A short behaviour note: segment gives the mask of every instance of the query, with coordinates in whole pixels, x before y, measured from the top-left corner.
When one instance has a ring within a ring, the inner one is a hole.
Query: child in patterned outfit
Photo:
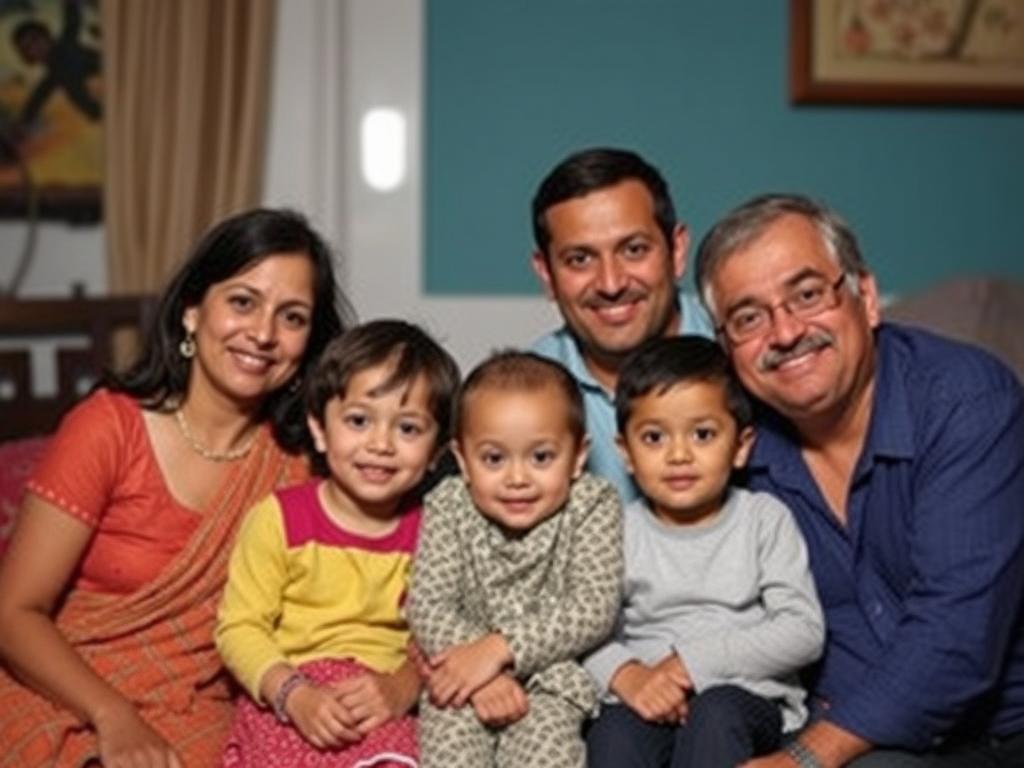
[[[400,321],[383,320],[356,327],[328,345],[308,384],[308,419],[318,452],[325,455],[328,477],[277,492],[254,507],[244,521],[231,558],[228,581],[219,612],[216,643],[225,663],[250,695],[241,701],[224,754],[224,766],[266,767],[309,766],[417,766],[415,723],[409,715],[421,691],[418,671],[407,655],[409,632],[401,612],[420,522],[420,505],[415,492],[447,439],[452,399],[460,377],[454,360],[419,328]]]
[[[583,472],[587,450],[581,394],[571,376],[561,365],[530,353],[503,352],[483,363],[466,378],[456,410],[453,447],[462,476],[450,478],[427,496],[423,532],[414,563],[409,615],[414,637],[424,655],[427,679],[420,712],[420,744],[423,768],[486,768],[490,766],[572,768],[585,765],[580,725],[596,706],[596,687],[575,658],[608,636],[619,602],[622,570],[620,502],[611,483]]]
[[[601,714],[586,733],[590,768],[716,768],[741,764],[754,755],[777,750],[782,732],[799,728],[806,717],[805,694],[796,673],[819,656],[824,640],[824,621],[809,569],[806,545],[788,509],[772,495],[728,487],[732,469],[743,467],[753,439],[751,406],[732,373],[725,353],[715,342],[693,335],[647,341],[626,360],[616,394],[616,412],[624,458],[644,496],[624,511],[625,596],[613,637],[583,662],[605,693]]]

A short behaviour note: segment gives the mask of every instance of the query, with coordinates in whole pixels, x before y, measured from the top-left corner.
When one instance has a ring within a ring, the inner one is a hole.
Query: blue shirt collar
[[[875,381],[870,426],[862,454],[861,463],[876,456],[904,459],[914,458],[913,428],[906,371],[902,371],[890,332],[883,323],[875,333],[875,354],[876,360]],[[757,439],[748,464],[750,469],[768,471],[776,481],[783,485],[792,485],[786,478],[796,478],[792,470],[803,465],[798,435],[791,425],[777,413],[761,405],[757,420]]]
[[[567,326],[563,326],[557,333],[562,350],[561,361],[577,380],[582,387],[604,393],[604,389],[592,375],[583,358],[578,342]],[[677,284],[677,299],[680,315],[680,334],[693,334],[714,338],[713,328],[707,314],[694,297],[686,292],[681,285]]]

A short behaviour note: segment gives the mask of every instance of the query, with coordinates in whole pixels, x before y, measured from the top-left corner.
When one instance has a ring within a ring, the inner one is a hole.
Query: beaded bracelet
[[[273,698],[271,705],[276,717],[282,724],[286,724],[290,723],[290,718],[285,708],[286,702],[288,697],[297,687],[310,682],[308,678],[299,671],[292,671],[279,687]]]
[[[789,757],[793,759],[800,768],[825,768],[812,750],[798,740],[794,740],[786,747],[785,751]]]

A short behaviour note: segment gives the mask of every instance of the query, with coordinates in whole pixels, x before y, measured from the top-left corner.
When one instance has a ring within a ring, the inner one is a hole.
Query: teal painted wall
[[[430,294],[530,294],[539,291],[527,262],[532,243],[528,207],[536,184],[553,164],[574,149],[597,144],[632,147],[660,167],[670,182],[679,213],[699,239],[722,213],[751,196],[766,191],[800,191],[823,199],[851,221],[884,292],[907,292],[956,273],[979,273],[1024,276],[1024,110],[790,106],[787,93],[788,4],[774,0],[427,0],[425,235],[425,291]]]

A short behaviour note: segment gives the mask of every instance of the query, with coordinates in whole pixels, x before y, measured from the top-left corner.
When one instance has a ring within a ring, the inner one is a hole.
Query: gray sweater
[[[798,681],[797,670],[819,658],[824,642],[824,619],[808,566],[806,545],[788,509],[772,495],[732,488],[719,516],[706,526],[674,526],[658,521],[643,501],[633,502],[624,512],[625,597],[610,641],[588,656],[583,664],[605,693],[604,701],[617,701],[607,688],[616,670],[631,659],[652,665],[673,651],[679,655],[698,693],[713,685],[734,684],[781,703],[785,730],[799,728],[806,718],[805,693]]]

